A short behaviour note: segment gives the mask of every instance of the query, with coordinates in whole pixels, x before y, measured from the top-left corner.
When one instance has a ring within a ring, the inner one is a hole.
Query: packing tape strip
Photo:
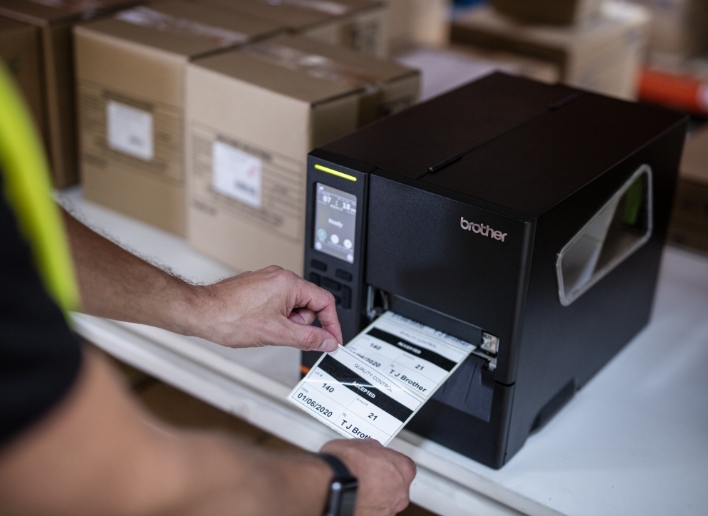
[[[241,51],[260,59],[293,70],[302,71],[313,77],[346,85],[351,87],[364,89],[368,92],[378,91],[380,80],[361,69],[341,63],[321,55],[308,53],[301,50],[277,43],[267,42],[255,43],[247,46]]]
[[[248,36],[242,33],[205,24],[191,20],[176,17],[144,6],[140,6],[129,10],[123,11],[115,15],[116,19],[135,25],[154,29],[179,35],[186,35],[198,37],[213,41],[223,48],[248,41]]]
[[[341,16],[347,14],[351,11],[350,7],[339,3],[326,0],[260,0],[271,5],[290,5],[298,7],[317,11],[336,16]]]

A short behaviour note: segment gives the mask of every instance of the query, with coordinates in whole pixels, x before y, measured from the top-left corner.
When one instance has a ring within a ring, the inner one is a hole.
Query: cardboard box
[[[121,12],[113,17],[77,27],[75,31],[82,179],[86,198],[178,235],[185,235],[184,116],[184,67],[188,61],[277,33],[281,28],[272,23],[226,13],[193,2],[174,0]]]
[[[670,225],[668,233],[668,241],[678,246],[708,254],[708,234],[703,226],[680,220],[673,219]]]
[[[281,0],[274,2],[263,0],[200,0],[205,2],[287,26],[291,33],[310,37],[324,42],[349,48],[374,56],[383,57],[388,55],[387,17],[387,4],[381,0]]]
[[[73,24],[103,16],[116,11],[121,8],[139,3],[135,0],[1,0],[0,5],[0,15],[39,27],[40,33],[42,72],[43,98],[50,163],[55,187],[62,188],[75,184],[78,179],[73,52],[71,29]]]
[[[649,45],[652,53],[667,54],[671,56],[688,57],[708,48],[708,2],[704,0],[631,0],[650,9],[652,16],[652,24]]]
[[[451,0],[389,0],[388,19],[388,26],[389,48],[396,48],[406,45],[417,44],[435,46],[445,46],[449,41],[449,21],[451,6]]]
[[[703,128],[689,137],[685,146],[680,171],[679,182],[677,190],[669,235],[669,240],[679,245],[703,251],[708,253],[708,129]]]
[[[603,5],[600,17],[579,26],[571,27],[547,26],[535,26],[520,24],[498,14],[490,7],[480,7],[454,22],[452,28],[452,40],[457,43],[514,53],[546,60],[557,64],[561,71],[561,80],[573,86],[627,99],[636,99],[637,80],[649,29],[649,16],[645,9],[629,4],[609,2]]]
[[[570,25],[582,23],[599,15],[603,0],[491,0],[491,4],[497,11],[518,21],[528,23]]]
[[[199,60],[187,66],[187,124],[188,240],[194,248],[239,270],[253,270],[275,264],[303,274],[305,204],[306,156],[313,148],[347,134],[371,120],[402,109],[416,101],[420,85],[420,73],[390,61],[379,60],[348,49],[326,45],[308,38],[288,36]]]
[[[44,113],[41,71],[40,38],[39,29],[34,26],[18,22],[4,17],[0,17],[0,58],[14,78],[18,87],[21,91],[34,119],[38,131],[46,144],[46,130]]]

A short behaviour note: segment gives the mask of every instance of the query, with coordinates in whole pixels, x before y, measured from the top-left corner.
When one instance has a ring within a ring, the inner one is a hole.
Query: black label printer
[[[687,124],[686,117],[666,109],[623,101],[559,85],[550,85],[496,73],[376,123],[313,151],[308,157],[305,277],[335,294],[345,344],[378,315],[388,310],[474,344],[478,347],[408,425],[407,429],[493,468],[500,468],[522,447],[529,433],[542,425],[648,323]],[[305,371],[317,358],[317,354],[303,353]]]

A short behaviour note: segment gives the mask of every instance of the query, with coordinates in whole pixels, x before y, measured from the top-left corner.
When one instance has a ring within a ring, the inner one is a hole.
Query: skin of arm
[[[273,266],[254,272],[246,272],[211,285],[192,285],[139,258],[88,228],[67,213],[63,212],[82,300],[82,311],[91,315],[156,326],[184,335],[201,337],[228,347],[248,347],[272,345],[292,346],[303,350],[334,351],[342,337],[332,294],[277,266]],[[316,317],[323,328],[311,326]]]
[[[288,456],[269,454],[215,433],[176,431],[153,420],[133,402],[104,360],[89,351],[85,356],[82,374],[68,396],[46,416],[0,451],[0,505],[3,515],[70,516],[108,515],[115,516],[153,516],[170,515],[199,516],[244,515],[310,516],[322,513],[331,476],[330,468],[321,460],[309,455]],[[415,474],[415,467],[409,459],[372,441],[340,441],[329,442],[322,450],[338,455],[361,480],[356,516],[389,516],[408,505],[408,488]]]

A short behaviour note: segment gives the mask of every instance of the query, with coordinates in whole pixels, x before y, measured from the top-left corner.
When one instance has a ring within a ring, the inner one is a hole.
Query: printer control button
[[[311,266],[316,269],[325,272],[327,269],[327,264],[318,260],[314,259],[312,260],[311,261]]]
[[[346,271],[340,269],[336,269],[335,276],[339,279],[349,282],[352,280],[352,274]]]
[[[352,292],[350,288],[346,286],[342,286],[341,299],[341,305],[343,309],[350,309],[351,307],[351,297]]]
[[[312,272],[309,275],[309,281],[314,284],[319,286],[320,284],[321,279],[319,274]]]
[[[321,281],[321,286],[326,289],[330,291],[337,292],[341,290],[341,284],[338,282],[325,277],[323,277]]]

